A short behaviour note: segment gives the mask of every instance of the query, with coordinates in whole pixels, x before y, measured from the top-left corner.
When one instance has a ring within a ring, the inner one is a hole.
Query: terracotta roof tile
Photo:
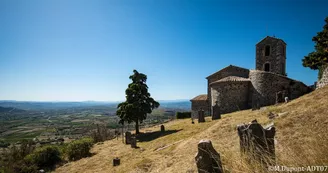
[[[225,70],[230,68],[241,69],[247,71],[248,71],[250,70],[242,67],[241,67],[233,65],[230,65],[212,74],[205,78],[207,79],[215,75],[216,75],[221,72]]]
[[[207,94],[201,94],[203,95],[199,95],[195,97],[192,99],[190,100],[193,101],[198,101],[202,100],[206,101],[207,99]]]
[[[250,80],[249,78],[245,78],[236,76],[230,76],[223,78],[219,80],[215,81],[210,84],[211,85],[217,83],[226,82],[230,81],[228,82],[242,81],[242,82],[245,81],[250,81]]]
[[[287,45],[283,40],[275,37],[268,36],[264,38],[255,45],[257,45],[264,41],[264,40],[269,39],[274,39],[282,41],[285,45]]]

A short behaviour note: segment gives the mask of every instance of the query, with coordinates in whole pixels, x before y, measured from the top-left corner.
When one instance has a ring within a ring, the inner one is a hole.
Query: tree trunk
[[[124,128],[124,121],[122,124],[122,141],[124,145],[124,130],[123,132]]]
[[[141,133],[139,131],[139,127],[138,118],[136,121],[136,127],[135,125],[136,129],[136,134],[137,134]]]

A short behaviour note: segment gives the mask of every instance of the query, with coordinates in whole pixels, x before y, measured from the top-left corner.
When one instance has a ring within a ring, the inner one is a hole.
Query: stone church
[[[299,81],[287,77],[286,70],[286,43],[281,39],[268,36],[256,44],[256,51],[255,70],[248,69],[232,65],[230,65],[206,77],[207,81],[207,94],[203,94],[191,99],[192,114],[195,118],[200,110],[204,110],[206,115],[213,115],[213,107],[218,107],[221,114],[252,108],[257,109],[262,106],[272,105],[279,102],[283,102],[285,97],[287,97],[291,100],[301,96],[311,91],[311,88]]]

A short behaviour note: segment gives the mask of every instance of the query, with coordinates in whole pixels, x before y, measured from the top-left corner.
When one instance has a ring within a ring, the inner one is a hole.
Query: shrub
[[[31,153],[32,154],[27,155],[24,159],[27,163],[38,166],[40,168],[51,168],[61,161],[61,155],[58,147],[56,146],[55,146],[47,145],[49,146],[45,146],[38,148]]]
[[[83,139],[76,140],[68,144],[67,149],[66,147],[66,152],[67,156],[70,161],[74,160],[78,160],[82,158],[87,157],[91,155],[90,150],[93,144],[93,140],[90,138],[81,138]]]
[[[38,173],[39,171],[38,172],[38,167],[35,165],[28,165],[25,163],[21,163],[23,164],[16,164],[19,165],[18,169],[17,171],[17,168],[15,172],[26,173]]]
[[[1,153],[4,155],[5,160],[9,162],[23,160],[25,156],[31,153],[34,149],[35,148],[33,143],[32,141],[24,140],[22,140],[20,146],[14,145],[11,146],[13,147],[9,147],[6,151],[6,152]]]
[[[92,131],[91,130],[91,135],[90,135],[93,140],[93,142],[97,143],[98,142],[103,142],[103,141],[115,138],[115,134],[110,131],[111,130],[106,127],[108,126],[100,125],[97,124],[97,129]]]
[[[177,112],[176,114],[176,118],[179,119],[187,118],[191,118],[191,112]]]
[[[2,167],[0,167],[0,173],[38,173],[38,167],[36,165],[30,164],[25,163],[23,160],[19,160],[17,161],[13,161],[9,163],[1,163]]]
[[[37,172],[37,166],[25,162],[24,159],[28,154],[32,153],[35,147],[33,141],[23,140],[22,139],[19,146],[15,145],[13,145],[6,150],[5,150],[1,153],[0,162],[0,173],[2,172],[9,173],[14,173],[18,172],[23,173],[30,173]]]
[[[11,144],[2,140],[0,140],[0,148],[6,148]]]

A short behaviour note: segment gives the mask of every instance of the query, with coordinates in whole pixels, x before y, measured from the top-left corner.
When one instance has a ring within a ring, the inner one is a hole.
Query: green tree
[[[315,51],[310,53],[302,59],[302,63],[304,67],[308,67],[314,70],[320,69],[319,70],[319,74],[324,69],[322,68],[328,64],[328,17],[326,17],[325,22],[326,23],[323,27],[323,31],[317,33],[317,36],[313,37],[312,40],[313,41],[315,42]],[[319,77],[320,79],[320,74]]]
[[[133,82],[128,85],[128,87],[125,92],[126,96],[126,101],[119,104],[117,108],[118,108],[116,113],[120,118],[120,122],[118,123],[124,124],[125,121],[129,123],[130,124],[131,122],[135,122],[136,134],[139,134],[139,122],[141,123],[147,118],[147,114],[151,114],[152,110],[159,107],[159,103],[153,99],[148,91],[148,87],[146,84],[147,77],[144,73],[140,73],[136,70],[132,70],[134,74],[129,77],[132,81]]]

